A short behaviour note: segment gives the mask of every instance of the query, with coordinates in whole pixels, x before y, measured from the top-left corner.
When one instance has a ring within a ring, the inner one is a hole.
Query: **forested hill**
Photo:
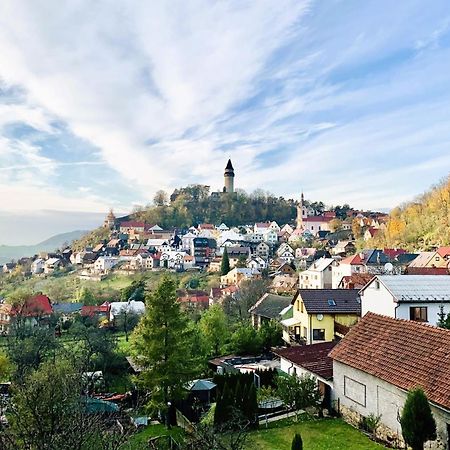
[[[405,204],[392,210],[390,214],[386,229],[383,233],[379,233],[374,240],[374,244],[379,246],[396,247],[401,247],[413,250],[428,250],[438,246],[443,246],[450,245],[450,175],[448,178],[415,200]]]
[[[296,200],[277,197],[259,190],[250,195],[242,191],[230,194],[211,196],[208,186],[198,185],[192,185],[184,188],[176,189],[170,197],[160,190],[156,195],[154,201],[155,206],[138,209],[134,211],[133,216],[136,220],[140,220],[150,223],[157,224],[166,229],[173,227],[185,228],[194,224],[205,223],[219,224],[223,222],[231,226],[274,220],[281,224],[293,222],[296,216]]]

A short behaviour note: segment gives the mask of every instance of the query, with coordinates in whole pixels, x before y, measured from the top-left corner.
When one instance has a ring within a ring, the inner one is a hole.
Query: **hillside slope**
[[[449,177],[413,201],[409,202],[394,209],[390,212],[388,223],[385,231],[377,235],[373,242],[375,246],[396,247],[402,247],[411,250],[428,250],[440,246],[450,245],[450,175]]]
[[[61,247],[65,243],[69,244],[87,233],[85,230],[77,230],[71,232],[63,233],[53,236],[35,245],[14,246],[4,245],[0,245],[0,263],[2,264],[11,260],[27,256],[31,256],[40,252],[49,252]]]

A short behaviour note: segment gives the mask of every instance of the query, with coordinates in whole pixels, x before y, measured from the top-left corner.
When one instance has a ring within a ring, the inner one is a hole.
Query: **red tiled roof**
[[[359,254],[354,254],[356,255],[352,255],[345,258],[340,261],[340,264],[359,265],[363,265],[364,263],[364,259],[361,258]]]
[[[328,222],[334,219],[332,218],[334,217],[316,216],[308,216],[308,217],[303,219],[304,224],[305,223],[312,222]]]
[[[46,295],[38,294],[26,300],[24,304],[20,306],[14,305],[11,310],[11,316],[20,315],[26,317],[30,317],[44,315],[50,315],[53,311],[50,300]]]
[[[206,223],[202,224],[199,224],[198,228],[203,230],[210,229],[214,229],[214,225]]]
[[[367,313],[358,324],[352,327],[350,331],[345,337],[330,353],[330,357],[337,361],[370,374],[402,389],[407,390],[417,387],[422,387],[430,401],[450,410],[450,330],[440,328],[412,321],[396,319],[371,313]]]
[[[333,375],[333,367],[332,360],[328,355],[335,346],[337,342],[326,342],[320,343],[273,350],[273,353],[323,378],[327,379],[332,379]]]
[[[394,248],[388,249],[390,248],[386,248],[382,251],[391,259],[395,259],[398,255],[405,254],[407,250]]]
[[[97,306],[82,306],[81,313],[81,315],[87,317],[85,316],[91,317],[95,316],[97,314],[105,314],[109,313],[110,307],[109,303],[104,303],[104,304]]]
[[[445,246],[447,247],[441,247],[437,249],[437,253],[442,257],[445,258],[446,256],[450,256],[450,246]]]
[[[120,223],[120,228],[145,228],[146,224],[144,222],[136,221],[126,221]]]

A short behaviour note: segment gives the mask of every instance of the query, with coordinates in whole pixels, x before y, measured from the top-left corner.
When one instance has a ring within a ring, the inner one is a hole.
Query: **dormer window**
[[[336,306],[336,303],[334,299],[328,299],[328,305],[331,306]]]

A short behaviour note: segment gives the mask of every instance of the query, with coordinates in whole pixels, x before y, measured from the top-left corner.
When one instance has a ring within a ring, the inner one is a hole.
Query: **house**
[[[277,233],[281,231],[281,229],[279,225],[278,225],[276,221],[272,221],[271,223],[270,221],[269,228],[273,230]]]
[[[228,246],[230,247],[226,247],[229,260],[230,268],[234,268],[238,263],[240,261],[245,261],[249,258],[251,254],[251,250],[249,247],[239,246]]]
[[[12,273],[15,268],[17,265],[16,263],[10,262],[9,263],[5,263],[2,268],[3,273]]]
[[[353,275],[347,276],[343,276],[339,284],[336,288],[339,289],[361,289],[366,286],[367,283],[373,278],[373,274],[363,273],[354,273]]]
[[[183,252],[173,251],[169,251],[167,252],[162,252],[160,258],[160,266],[171,269],[180,270],[184,270],[184,258],[187,254]]]
[[[269,256],[270,252],[270,247],[268,243],[264,242],[260,242],[256,245],[255,250],[255,254],[260,257],[267,260]]]
[[[259,329],[263,323],[273,320],[279,321],[281,318],[281,312],[290,305],[293,298],[293,296],[283,296],[269,293],[265,293],[248,311],[251,315],[252,324],[254,328]]]
[[[226,224],[222,223],[217,227],[217,230],[222,231],[220,232],[227,231],[229,230],[229,228]]]
[[[346,240],[344,241],[338,241],[338,242],[332,250],[332,254],[337,256],[348,255],[353,254],[354,253],[356,249],[355,245],[352,241]]]
[[[254,228],[253,230],[255,234],[263,234],[268,230],[270,226],[270,222],[259,222],[261,223],[256,223],[254,224]]]
[[[190,309],[203,310],[209,308],[209,295],[206,291],[198,290],[183,289],[181,290],[177,290],[177,300],[180,304],[183,310],[192,310]]]
[[[106,256],[101,256],[95,260],[94,265],[94,271],[98,273],[107,273],[119,262],[119,258],[118,257]]]
[[[181,237],[181,250],[186,251],[190,251],[192,247],[192,245],[193,239],[197,237],[197,235],[191,232],[189,232],[182,236]]]
[[[293,248],[287,243],[282,243],[279,247],[276,252],[275,252],[277,256],[281,256],[283,253],[287,251],[292,254],[295,255],[295,252]]]
[[[183,266],[184,270],[186,270],[191,269],[195,267],[195,260],[193,256],[186,254],[185,254],[183,258]]]
[[[263,240],[271,247],[275,246],[278,242],[278,233],[274,230],[270,228],[268,229],[263,234]]]
[[[280,358],[280,370],[286,374],[299,377],[308,376],[315,378],[317,381],[319,391],[323,397],[323,402],[326,407],[330,409],[332,396],[333,380],[333,361],[329,356],[330,351],[336,346],[337,342],[325,342],[308,345],[290,347],[286,348],[273,349],[272,352]]]
[[[295,293],[297,289],[298,278],[295,274],[294,276],[290,275],[281,274],[279,275],[275,275],[273,279],[270,287],[271,291],[272,291],[278,294],[288,294]]]
[[[192,239],[192,245],[190,253],[194,257],[195,261],[195,265],[202,268],[206,267],[215,256],[215,252],[217,244],[215,240],[205,237],[196,237]]]
[[[271,267],[273,270],[272,276],[284,275],[285,276],[292,276],[296,275],[296,269],[289,263],[285,262],[281,259],[278,259],[273,261],[272,260]]]
[[[40,258],[36,258],[31,264],[31,270],[32,274],[39,274],[44,272],[45,263],[44,259]]]
[[[243,280],[248,279],[255,279],[261,278],[261,273],[259,270],[247,268],[239,268],[235,267],[235,268],[231,270],[228,274],[221,276],[221,285],[239,285]]]
[[[436,422],[438,439],[426,448],[450,448],[450,331],[416,322],[401,320],[375,314],[369,312],[361,320],[330,353],[333,363],[333,396],[344,418],[355,425],[364,417],[371,415],[380,416],[379,436],[392,441],[401,441],[401,428],[397,418],[404,406],[408,390],[419,387],[423,389],[430,403],[431,409]]]
[[[4,316],[3,321],[3,331],[8,333],[10,324],[17,318],[19,317],[29,325],[34,326],[38,324],[47,324],[49,319],[53,312],[52,304],[48,296],[41,294],[37,294],[27,299],[22,303],[13,305],[9,310],[9,320],[6,316],[8,307],[3,308],[3,312]]]
[[[309,344],[324,341],[332,341],[340,338],[344,336],[352,325],[357,322],[361,314],[361,304],[358,290],[344,289],[299,289],[291,302],[292,311],[291,312],[292,317],[281,322],[283,326],[283,339],[289,344],[297,342],[303,342]]]
[[[305,271],[300,273],[299,280],[299,285],[300,289],[326,289],[332,287],[332,263],[335,261],[331,258],[322,258],[317,260]]]
[[[246,262],[246,267],[252,269],[260,270],[261,271],[267,268],[267,261],[258,256],[254,256],[256,257],[250,257]]]
[[[284,233],[285,232],[287,232],[290,236],[294,230],[294,229],[291,225],[287,224],[285,224],[281,229],[280,231]]]
[[[109,324],[110,310],[110,303],[106,302],[101,305],[95,306],[83,306],[81,309],[81,316],[84,317],[98,320],[99,322]]]
[[[379,231],[380,230],[371,226],[370,227],[366,229],[363,236],[365,241],[367,241],[375,237],[376,235]]]
[[[146,225],[144,222],[138,221],[125,221],[120,223],[119,229],[120,233],[128,234],[131,232],[142,233],[145,231]]]
[[[439,275],[381,275],[373,278],[361,291],[362,315],[371,312],[391,317],[426,322],[433,325],[437,324],[441,307],[446,314],[450,312],[450,277]]]
[[[318,216],[309,216],[303,219],[303,225],[304,229],[310,232],[311,234],[316,235],[320,231],[330,231],[329,222],[334,219],[332,217]]]
[[[444,250],[440,250],[442,254],[440,254],[438,248],[438,251],[432,252],[422,252],[412,261],[408,264],[407,269],[407,274],[420,275],[446,275],[450,274],[449,262],[447,257],[441,256],[446,254]],[[440,248],[444,249],[444,247]]]

